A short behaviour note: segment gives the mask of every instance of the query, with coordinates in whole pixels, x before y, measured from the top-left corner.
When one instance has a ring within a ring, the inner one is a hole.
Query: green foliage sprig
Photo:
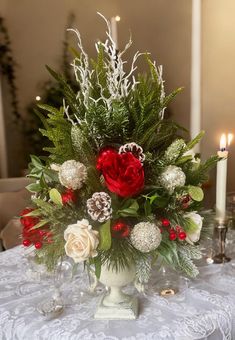
[[[2,16],[1,18],[0,16],[0,73],[6,76],[8,83],[10,88],[11,100],[13,111],[14,120],[17,124],[21,118],[21,116],[19,110],[18,98],[17,93],[16,80],[15,69],[16,63],[14,59],[11,45],[11,41],[9,35],[8,30],[6,26],[5,21]]]

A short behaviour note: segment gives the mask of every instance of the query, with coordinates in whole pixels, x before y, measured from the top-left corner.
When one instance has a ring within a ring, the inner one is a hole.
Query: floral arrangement
[[[117,52],[111,35],[108,21],[107,41],[96,43],[97,60],[90,60],[83,47],[79,32],[75,30],[78,40],[79,53],[74,50],[75,57],[72,66],[80,90],[75,93],[63,76],[48,68],[53,77],[61,84],[64,95],[64,107],[56,108],[46,104],[39,105],[40,109],[48,112],[47,119],[42,115],[44,127],[40,132],[49,139],[52,147],[47,147],[48,157],[31,156],[30,172],[29,176],[36,181],[27,187],[32,194],[32,207],[25,209],[21,215],[23,246],[35,246],[37,262],[46,264],[49,269],[53,268],[60,257],[67,255],[77,263],[83,262],[88,266],[93,265],[98,278],[103,263],[117,270],[134,262],[142,282],[153,262],[159,257],[176,269],[183,271],[193,278],[198,272],[193,260],[200,258],[199,241],[203,233],[203,220],[198,212],[203,198],[202,184],[207,178],[206,172],[217,162],[217,157],[213,156],[205,162],[201,162],[199,156],[194,154],[193,148],[199,141],[203,133],[188,143],[181,135],[186,132],[172,121],[164,117],[164,109],[180,90],[180,88],[169,95],[165,94],[162,76],[162,67],[157,67],[147,54],[143,54],[149,70],[147,74],[136,76],[136,61],[142,54],[138,52],[134,55],[129,72],[123,56],[131,44],[129,40],[123,51]]]

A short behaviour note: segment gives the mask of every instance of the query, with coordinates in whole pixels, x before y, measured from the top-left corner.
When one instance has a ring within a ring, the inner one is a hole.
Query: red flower
[[[35,209],[29,208],[27,208],[23,210],[20,214],[21,218],[20,221],[22,225],[26,228],[30,228],[29,229],[36,225],[39,221],[40,220],[36,217],[28,216],[24,216],[26,215],[34,210]]]
[[[62,198],[62,202],[64,205],[69,203],[73,202],[75,203],[77,198],[75,193],[74,190],[70,189],[67,189],[64,193],[63,192],[61,196]]]
[[[103,161],[108,155],[113,154],[117,154],[116,150],[114,148],[107,146],[103,148],[102,148],[99,153],[99,156],[98,157],[96,166],[97,170],[101,171],[102,167]]]
[[[101,154],[98,160],[97,167],[102,173],[104,177],[107,186],[110,191],[113,192],[122,197],[128,197],[132,196],[136,194],[143,188],[144,184],[144,170],[142,165],[140,161],[130,152],[119,154],[114,150],[110,150]]]

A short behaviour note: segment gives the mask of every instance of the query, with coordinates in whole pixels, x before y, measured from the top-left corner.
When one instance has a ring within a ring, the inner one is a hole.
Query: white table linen
[[[37,310],[38,303],[52,294],[52,287],[45,282],[39,283],[35,280],[30,281],[27,275],[27,261],[23,254],[23,248],[20,246],[4,252],[0,254],[0,339],[5,340],[111,340],[190,340],[198,339],[217,340],[235,340],[235,328],[232,321],[235,316],[235,263],[231,262],[225,265],[209,265],[201,268],[199,278],[189,283],[189,287],[182,293],[170,298],[163,298],[157,295],[139,295],[140,309],[139,319],[132,321],[104,321],[94,320],[93,316],[99,297],[94,297],[79,299],[79,291],[84,290],[87,283],[85,274],[81,273],[76,280],[64,285],[62,289],[66,305],[63,312],[57,319],[46,320],[44,316],[39,314]]]

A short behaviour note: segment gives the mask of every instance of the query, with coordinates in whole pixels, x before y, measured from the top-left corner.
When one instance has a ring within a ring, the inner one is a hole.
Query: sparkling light
[[[36,96],[35,100],[36,98],[36,101],[40,101],[41,99],[41,97],[40,96]]]
[[[121,19],[120,16],[117,15],[115,18],[115,19],[118,23]]]

